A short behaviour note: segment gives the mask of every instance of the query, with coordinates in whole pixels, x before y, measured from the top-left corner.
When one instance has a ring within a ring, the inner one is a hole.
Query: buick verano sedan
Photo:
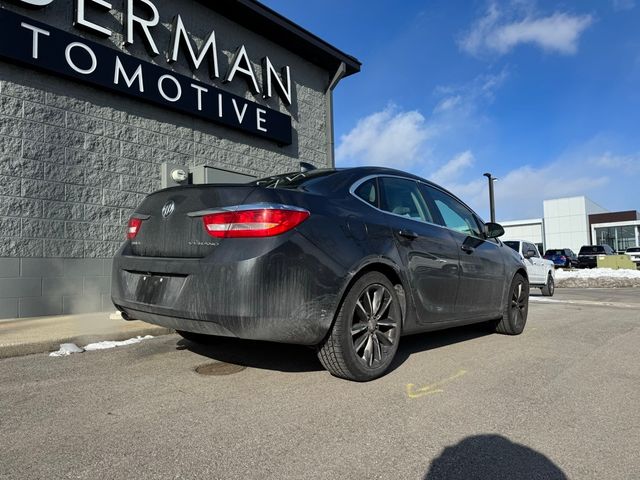
[[[165,189],[151,194],[136,208],[128,224],[127,239],[113,261],[112,300],[126,319],[136,319],[173,328],[190,341],[203,341],[209,334],[315,346],[323,366],[333,375],[357,381],[372,380],[387,371],[397,351],[401,336],[485,321],[500,334],[521,334],[527,321],[529,285],[526,269],[519,256],[497,238],[505,232],[499,224],[486,223],[457,197],[427,180],[397,170],[366,167],[349,169],[325,169],[279,175],[246,184],[195,185]]]

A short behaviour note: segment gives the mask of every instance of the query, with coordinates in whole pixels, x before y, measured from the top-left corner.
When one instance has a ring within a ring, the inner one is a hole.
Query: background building
[[[640,213],[634,210],[618,212],[609,212],[605,209],[584,196],[571,197],[545,200],[543,204],[544,217],[540,219],[518,220],[501,222],[505,229],[504,239],[526,239],[536,244],[541,251],[559,248],[570,248],[577,254],[581,246],[592,244],[608,244],[615,250],[621,252],[632,246],[640,245]]]
[[[0,1],[0,318],[25,317],[111,309],[110,294],[111,258],[124,239],[124,227],[132,210],[145,195],[161,187],[162,162],[187,170],[207,164],[226,178],[260,177],[298,169],[300,160],[324,167],[333,165],[332,92],[341,78],[359,71],[359,62],[254,0],[197,1],[191,0],[136,0],[107,2],[48,0]]]

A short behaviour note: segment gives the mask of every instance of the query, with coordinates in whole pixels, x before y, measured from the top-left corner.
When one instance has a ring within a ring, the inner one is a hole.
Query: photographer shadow
[[[486,434],[467,437],[454,446],[446,447],[440,455],[432,461],[429,469],[422,480],[461,480],[488,479],[497,480],[501,479],[510,480],[564,480],[568,478],[560,468],[544,455],[526,446],[512,442],[504,436],[492,434]]]

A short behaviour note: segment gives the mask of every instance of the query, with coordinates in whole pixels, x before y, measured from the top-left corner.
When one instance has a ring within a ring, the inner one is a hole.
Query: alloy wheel
[[[511,316],[513,323],[516,327],[526,321],[525,312],[528,301],[528,293],[523,281],[521,279],[514,287],[512,291],[511,306]]]
[[[391,293],[385,286],[378,284],[368,285],[359,297],[356,303],[352,320],[351,333],[354,350],[359,360],[369,367],[374,367],[386,361],[390,355],[394,354],[393,346],[397,340],[398,334],[398,319],[394,318],[392,314],[393,308],[391,308],[393,300]]]

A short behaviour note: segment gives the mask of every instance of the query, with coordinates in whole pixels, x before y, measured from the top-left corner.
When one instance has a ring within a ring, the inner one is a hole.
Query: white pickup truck
[[[636,246],[634,247],[629,247],[625,252],[625,254],[629,256],[631,260],[635,263],[637,268],[640,269],[640,247]]]
[[[542,257],[535,245],[531,242],[524,240],[508,240],[503,243],[510,247],[520,255],[526,267],[529,278],[530,285],[533,287],[540,287],[543,296],[553,296],[555,289],[555,270],[553,262]]]

